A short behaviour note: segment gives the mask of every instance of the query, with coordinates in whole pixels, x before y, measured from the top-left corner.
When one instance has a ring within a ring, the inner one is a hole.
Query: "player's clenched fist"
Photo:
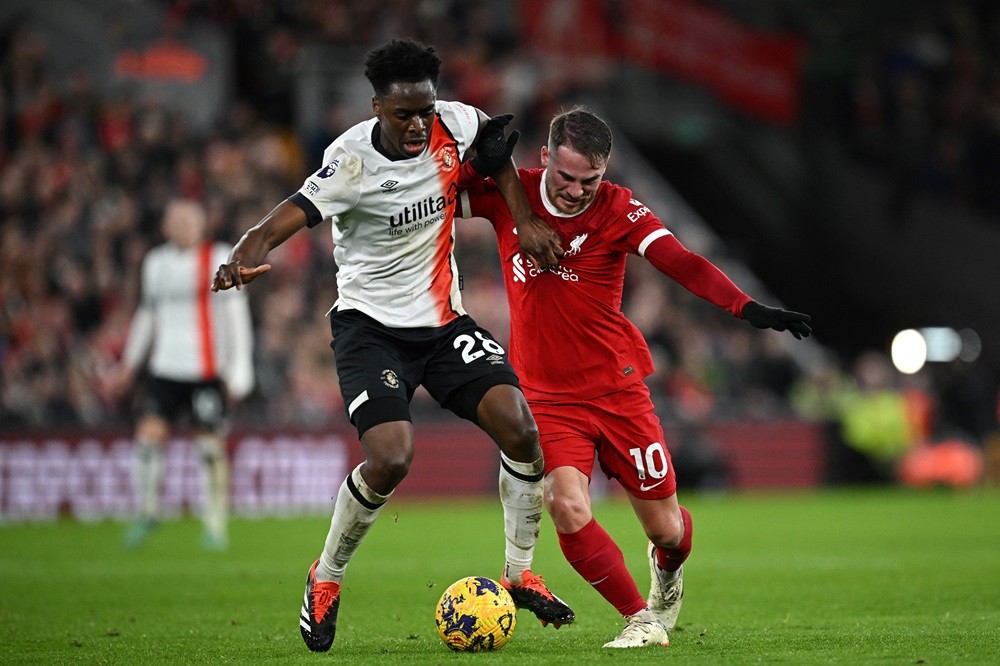
[[[254,268],[248,268],[240,265],[239,261],[235,261],[220,265],[212,281],[211,290],[215,292],[228,289],[235,286],[237,290],[241,289],[242,285],[247,284],[260,275],[269,271],[271,268],[271,264],[263,264]]]

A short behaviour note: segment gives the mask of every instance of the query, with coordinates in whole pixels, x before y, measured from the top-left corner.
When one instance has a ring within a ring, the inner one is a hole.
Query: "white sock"
[[[163,473],[163,448],[160,443],[146,440],[136,440],[135,445],[134,472],[133,481],[138,502],[138,514],[141,519],[154,520],[159,517],[160,509],[160,490]]]
[[[343,579],[346,566],[353,556],[358,546],[378,516],[382,507],[391,495],[380,495],[368,487],[361,475],[359,464],[344,481],[339,490],[329,532],[316,571],[316,581],[340,583]]]
[[[543,504],[543,480],[544,462],[542,457],[531,463],[514,462],[501,452],[501,462],[499,476],[499,489],[501,502],[503,507],[506,543],[505,548],[505,576],[509,582],[520,583],[523,572],[531,567],[534,548],[538,537]]]
[[[207,533],[224,542],[227,537],[229,474],[228,462],[225,453],[223,440],[216,435],[197,436],[196,441],[201,461],[200,470],[200,488],[202,501],[201,516],[204,528]]]

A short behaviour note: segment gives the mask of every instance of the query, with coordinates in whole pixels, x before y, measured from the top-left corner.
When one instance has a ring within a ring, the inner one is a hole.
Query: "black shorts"
[[[157,415],[175,424],[184,417],[188,417],[194,427],[215,430],[224,425],[226,413],[226,397],[221,380],[191,382],[177,381],[150,376],[146,380],[142,397],[139,402],[138,416]]]
[[[349,418],[359,429],[400,417],[409,419],[408,405],[417,387],[422,385],[439,404],[465,419],[475,422],[475,409],[486,390],[493,385],[508,384],[520,387],[506,350],[467,314],[442,327],[389,328],[357,310],[330,313],[334,349],[341,390]],[[398,398],[404,401],[392,409],[392,417],[374,418],[374,422],[362,424],[355,419],[357,409],[367,402],[382,398]],[[459,389],[465,386],[476,392],[476,396],[465,396]]]

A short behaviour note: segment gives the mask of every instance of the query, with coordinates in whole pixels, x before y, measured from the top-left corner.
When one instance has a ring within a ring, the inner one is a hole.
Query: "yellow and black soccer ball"
[[[516,607],[508,591],[497,582],[485,577],[466,577],[455,582],[446,589],[438,602],[435,621],[438,634],[448,647],[455,651],[478,652],[498,650],[510,640],[516,625]]]

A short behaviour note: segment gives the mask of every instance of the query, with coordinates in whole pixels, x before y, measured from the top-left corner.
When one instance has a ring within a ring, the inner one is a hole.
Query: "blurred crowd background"
[[[379,3],[338,0],[151,0],[137,3],[58,3],[81,33],[117,56],[100,70],[62,39],[68,28],[26,3],[11,2],[0,16],[0,425],[4,432],[128,428],[130,407],[105,390],[107,374],[120,356],[139,291],[139,265],[146,250],[162,240],[158,226],[166,201],[183,195],[206,205],[212,237],[232,243],[319,167],[322,149],[339,132],[370,115],[370,91],[361,74],[366,50],[396,36],[411,36],[436,46],[445,63],[438,97],[469,102],[490,113],[512,112],[523,135],[516,157],[520,166],[536,166],[550,116],[581,101],[595,105],[618,126],[623,151],[631,135],[638,146],[634,160],[616,149],[608,175],[648,202],[662,193],[644,190],[633,170],[711,153],[713,127],[810,146],[835,145],[867,183],[880,178],[888,193],[876,210],[888,237],[909,232],[928,200],[940,214],[929,229],[947,236],[954,221],[974,218],[980,246],[993,247],[1000,228],[1000,7],[990,2],[917,3],[900,13],[850,2],[853,12],[823,12],[823,3],[695,3],[725,20],[802,42],[801,113],[772,123],[712,99],[701,123],[651,102],[652,121],[606,98],[630,77],[689,102],[704,86],[624,64],[612,54],[582,59],[542,53],[524,36],[534,3],[491,3],[468,0],[395,0]],[[741,211],[697,207],[706,226],[672,227],[677,211],[653,208],[686,244],[715,261],[755,297],[815,315],[815,337],[807,343],[756,330],[686,293],[640,260],[631,263],[623,308],[650,341],[659,371],[649,380],[664,422],[678,428],[683,441],[698,441],[699,425],[714,420],[814,420],[827,423],[832,445],[864,462],[854,480],[878,477],[915,446],[958,440],[986,452],[997,439],[998,359],[986,330],[979,355],[902,374],[890,363],[888,331],[924,323],[924,315],[875,321],[870,310],[823,310],[824,301],[862,302],[836,274],[804,276],[801,263],[773,259],[774,271],[759,270],[758,246],[795,247],[794,238],[826,238],[814,228],[781,227],[776,238],[728,233],[742,222]],[[249,288],[256,327],[256,390],[234,413],[235,421],[250,426],[322,428],[345,421],[325,314],[337,297],[329,229],[323,226],[297,235],[269,257],[275,270]],[[485,326],[506,340],[507,324],[503,286],[489,225],[473,220],[459,224],[458,243],[466,307]],[[551,11],[569,8],[612,16],[635,2],[539,2]],[[420,393],[416,408],[427,418],[448,417]],[[996,291],[1000,273],[995,264],[981,290]],[[838,244],[836,261],[850,269],[852,251]],[[705,183],[686,196],[697,205]],[[959,318],[938,325],[973,326]],[[801,291],[819,281],[810,300]],[[670,135],[648,140],[659,129]]]

